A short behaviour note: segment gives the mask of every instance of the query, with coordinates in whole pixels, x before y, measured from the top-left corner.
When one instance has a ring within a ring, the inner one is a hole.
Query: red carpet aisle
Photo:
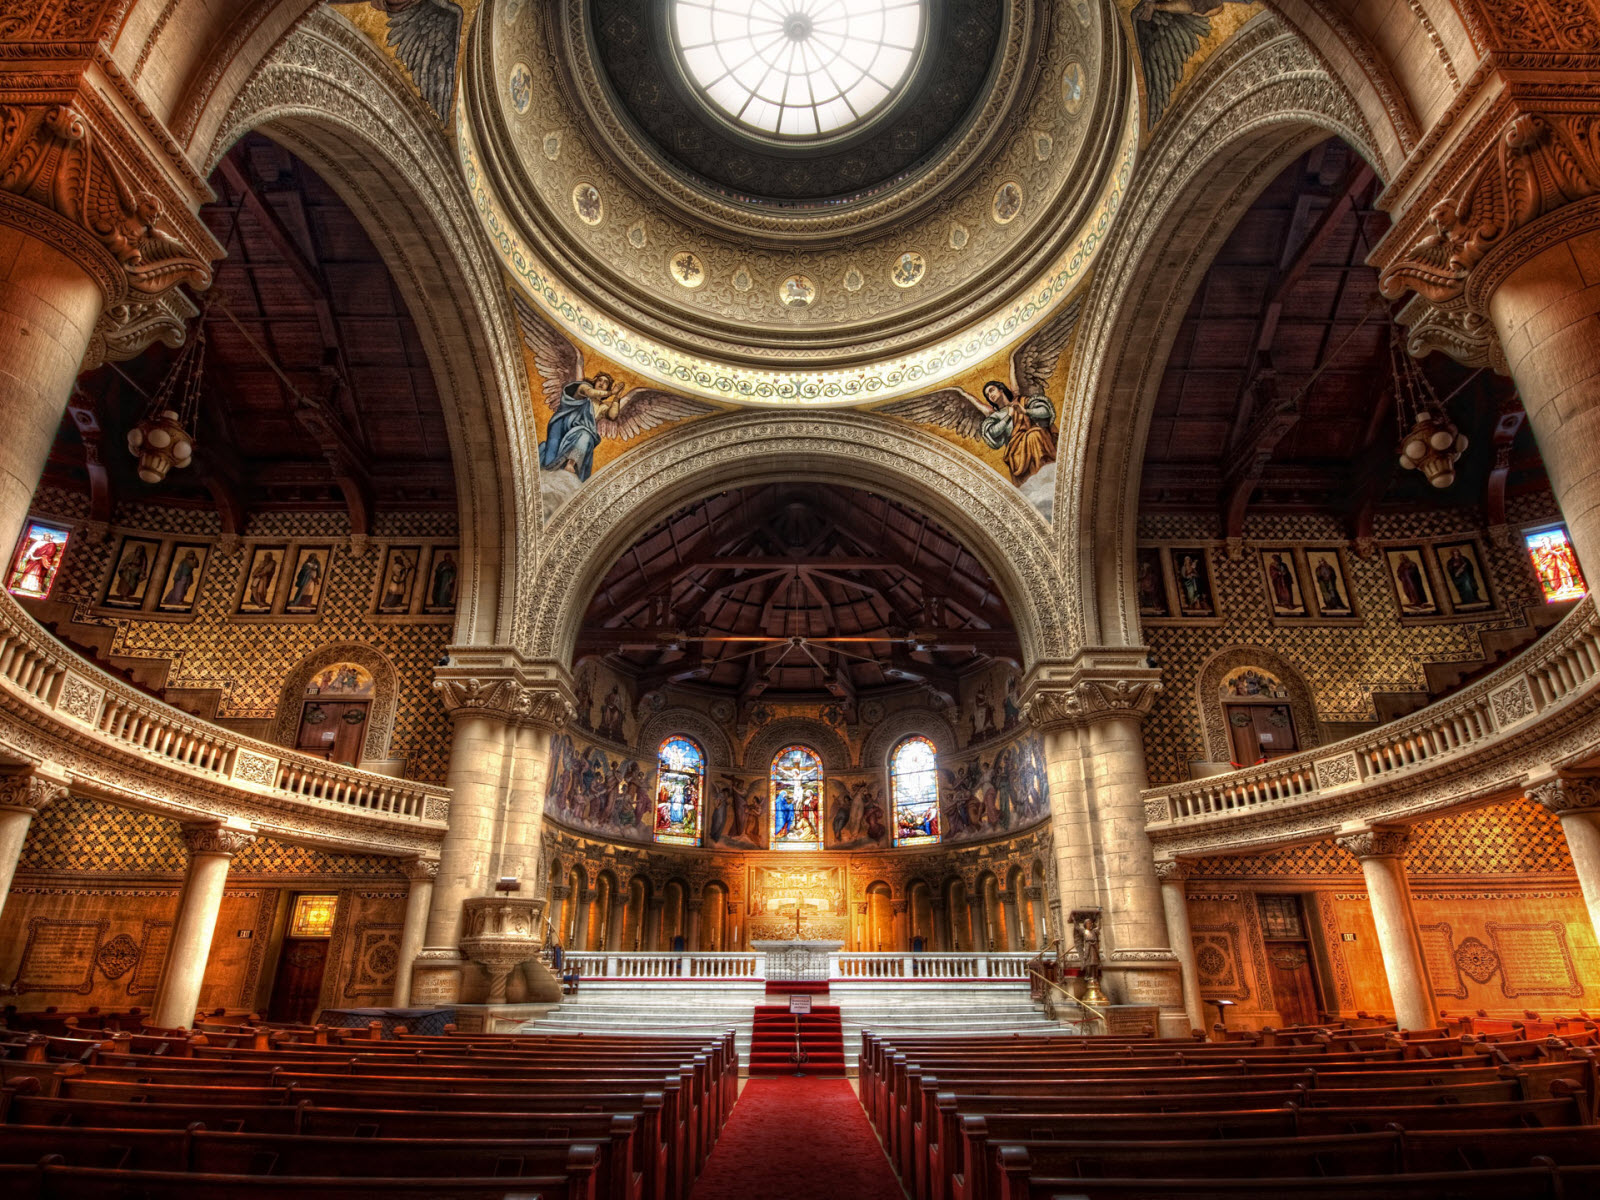
[[[904,1194],[851,1086],[843,1079],[786,1077],[748,1081],[701,1176],[692,1188],[690,1200],[905,1200]]]
[[[792,1075],[795,1069],[792,1058],[795,1047],[795,1017],[786,1007],[760,1006],[754,1010],[752,1041],[749,1058],[750,1076]],[[804,1069],[806,1075],[844,1077],[845,1069],[840,1012],[837,1007],[819,1007],[800,1017],[800,1043],[808,1058]]]

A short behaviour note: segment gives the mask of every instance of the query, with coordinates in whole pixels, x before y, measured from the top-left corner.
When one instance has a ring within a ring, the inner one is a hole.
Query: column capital
[[[432,884],[437,878],[440,867],[440,859],[414,858],[401,861],[398,867],[401,871],[413,884],[422,883]]]
[[[565,669],[554,663],[537,664],[524,661],[514,651],[453,646],[449,653],[449,663],[435,669],[434,686],[452,717],[475,716],[486,717],[512,725],[559,731],[577,714],[570,682]]]
[[[1176,859],[1156,859],[1154,865],[1154,871],[1157,879],[1163,883],[1180,883],[1188,879],[1190,872],[1189,864]]]
[[[909,901],[902,899],[890,901],[892,915],[903,915],[908,911]]]
[[[1409,847],[1413,833],[1408,827],[1384,826],[1351,830],[1340,834],[1334,839],[1337,845],[1361,860],[1387,858],[1402,858]]]
[[[202,855],[215,855],[231,857],[243,850],[255,840],[255,835],[249,830],[211,824],[195,824],[182,826],[182,835],[188,847],[191,858]]]
[[[1103,664],[1040,665],[1030,672],[1023,684],[1021,702],[1032,726],[1044,730],[1078,727],[1104,720],[1123,718],[1141,720],[1149,712],[1162,687],[1159,670],[1145,666],[1146,658],[1143,650],[1133,650]]]
[[[1031,902],[1041,902],[1044,898],[1044,890],[1043,886],[1027,886],[1022,889],[1022,897]]]
[[[24,811],[33,816],[49,804],[66,798],[69,793],[65,786],[31,771],[0,775],[0,809]]]
[[[1529,789],[1527,797],[1557,815],[1574,812],[1600,810],[1600,779],[1574,776],[1559,776]]]
[[[573,891],[572,885],[553,885],[549,890],[549,896],[554,901],[564,901],[572,897]]]

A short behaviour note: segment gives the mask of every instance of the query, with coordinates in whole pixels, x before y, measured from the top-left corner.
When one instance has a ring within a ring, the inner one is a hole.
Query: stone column
[[[591,910],[597,897],[597,888],[579,888],[574,884],[573,899],[575,910],[571,949],[576,952],[588,952],[591,914]]]
[[[980,953],[986,953],[989,949],[989,931],[986,912],[986,900],[983,889],[980,885],[968,894],[967,905],[971,935],[971,950]]]
[[[948,952],[950,948],[948,906],[942,898],[935,897],[930,899],[930,920],[932,927],[932,949],[936,952]]]
[[[543,812],[549,784],[549,771],[554,728],[548,723],[518,723],[511,734],[511,766],[503,838],[503,849],[498,861],[498,873],[523,879],[524,888],[530,887],[538,871]]]
[[[1160,882],[1170,944],[1179,964],[1184,1007],[1192,1028],[1202,1031],[1206,1029],[1204,1005],[1200,990],[1197,964],[1187,904],[1186,883],[1188,872],[1185,865],[1175,859],[1157,860],[1155,866],[1156,874]]]
[[[1006,949],[1013,952],[1025,949],[1018,906],[1018,896],[1014,888],[998,892],[1006,937]]]
[[[401,863],[401,870],[410,881],[410,885],[401,936],[391,1004],[395,1007],[408,1007],[411,1002],[413,966],[423,947],[432,894],[439,867],[438,859],[412,859]]]
[[[659,896],[649,899],[647,907],[648,916],[646,922],[644,936],[644,949],[657,952],[667,949],[663,942],[663,931],[665,900]]]
[[[611,953],[621,952],[624,948],[622,942],[628,894],[619,888],[612,896],[604,949]]]
[[[1600,937],[1600,780],[1586,777],[1563,776],[1532,788],[1528,797],[1558,815],[1594,930]]]
[[[178,911],[150,1019],[153,1025],[163,1028],[189,1028],[193,1025],[232,857],[255,839],[248,829],[214,825],[193,825],[182,828],[189,852],[189,863],[179,902]]]
[[[1027,886],[1024,891],[1030,910],[1033,935],[1033,949],[1041,951],[1046,949],[1049,938],[1044,888],[1040,886]]]
[[[686,952],[693,953],[701,951],[700,936],[702,921],[702,913],[703,897],[701,902],[688,906],[687,925],[685,939]]]
[[[901,953],[909,953],[911,945],[911,938],[909,926],[908,900],[891,900],[891,908],[896,950]]]
[[[1336,837],[1336,843],[1359,859],[1363,872],[1396,1018],[1401,1030],[1431,1028],[1437,1024],[1432,989],[1419,939],[1403,858],[1410,839],[1409,830],[1396,827],[1355,828]]]
[[[568,948],[568,911],[566,906],[572,894],[572,889],[569,885],[553,884],[548,889],[548,900],[546,912],[547,940],[552,939],[562,944],[564,949]]]
[[[462,706],[453,710],[454,730],[447,782],[452,790],[449,824],[440,852],[440,863],[426,934],[427,951],[457,953],[462,932],[463,905],[467,899],[490,895],[493,886],[492,865],[497,858],[499,813],[507,781],[509,732],[503,714],[487,708]]]
[[[0,775],[0,914],[4,908],[33,818],[46,805],[67,795],[66,788],[32,772]]]

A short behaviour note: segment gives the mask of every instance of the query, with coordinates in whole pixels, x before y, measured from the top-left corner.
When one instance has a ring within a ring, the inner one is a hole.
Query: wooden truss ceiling
[[[1390,223],[1373,205],[1381,186],[1366,163],[1341,140],[1333,139],[1313,149],[1274,180],[1246,212],[1206,273],[1182,324],[1163,377],[1147,443],[1141,487],[1141,511],[1215,514],[1224,536],[1239,536],[1247,511],[1334,511],[1348,522],[1352,536],[1364,536],[1377,509],[1493,504],[1492,493],[1548,486],[1510,382],[1489,372],[1474,372],[1436,353],[1423,367],[1470,442],[1452,488],[1435,492],[1417,473],[1398,470],[1399,431],[1394,411],[1389,350],[1391,307],[1378,293],[1376,271],[1364,262]]]
[[[860,491],[813,484],[784,484],[734,490],[688,505],[648,531],[615,562],[590,602],[580,636],[578,658],[601,656],[636,675],[642,692],[672,683],[715,689],[743,700],[831,696],[847,705],[870,690],[920,684],[953,699],[960,674],[999,659],[1016,661],[1021,653],[1006,603],[982,565],[941,526],[901,504]]]
[[[114,501],[217,506],[228,530],[239,530],[250,511],[269,509],[348,509],[354,533],[368,532],[374,509],[454,509],[455,487],[443,411],[417,330],[378,252],[351,210],[319,176],[285,149],[255,133],[233,148],[210,179],[218,198],[201,213],[227,251],[210,292],[196,299],[210,306],[203,320],[207,342],[194,465],[151,487],[139,482],[123,441],[176,354],[161,345],[130,362],[102,368],[83,377],[50,461],[57,482],[91,492],[98,519],[108,519]]]

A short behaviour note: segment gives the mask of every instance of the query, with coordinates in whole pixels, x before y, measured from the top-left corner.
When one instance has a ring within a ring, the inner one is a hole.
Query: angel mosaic
[[[581,352],[539,316],[520,296],[515,299],[525,344],[532,352],[551,416],[540,449],[540,466],[546,472],[568,472],[581,483],[590,477],[596,450],[607,438],[626,442],[660,425],[717,411],[711,404],[650,387],[628,387],[606,372],[587,373]]]
[[[334,0],[341,4],[359,2],[388,15],[386,42],[409,73],[423,97],[442,119],[447,117],[453,101],[464,10],[454,0]]]
[[[1000,451],[1014,482],[1020,485],[1055,461],[1057,409],[1044,392],[1076,327],[1081,309],[1081,298],[1076,298],[1011,355],[1011,383],[991,379],[982,386],[982,399],[959,387],[948,387],[928,395],[885,405],[880,411],[920,423],[937,425]]]
[[[1145,79],[1149,112],[1148,123],[1152,128],[1163,114],[1182,77],[1187,63],[1199,51],[1201,42],[1213,32],[1211,18],[1221,12],[1226,4],[1248,4],[1254,0],[1140,0],[1131,13]]]

